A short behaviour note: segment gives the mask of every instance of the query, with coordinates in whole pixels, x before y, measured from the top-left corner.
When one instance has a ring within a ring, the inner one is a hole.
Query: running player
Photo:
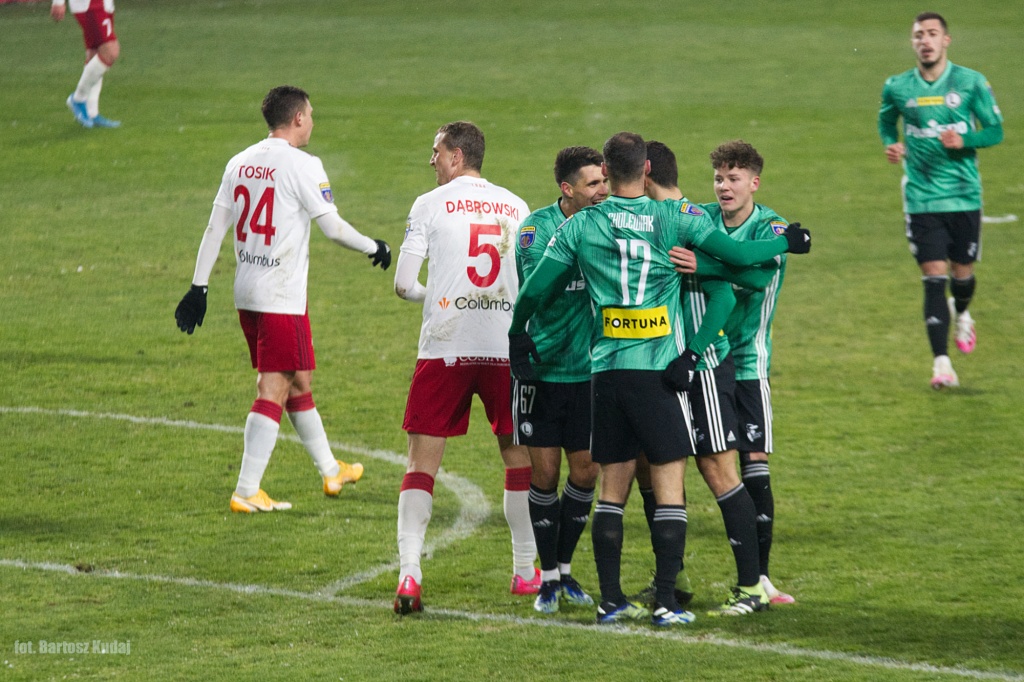
[[[571,278],[573,265],[579,263],[596,313],[591,349],[593,418],[592,456],[601,466],[601,493],[593,515],[592,534],[602,599],[597,611],[598,623],[609,623],[649,617],[656,625],[692,623],[693,614],[680,608],[673,592],[685,544],[686,514],[682,499],[685,458],[694,451],[686,392],[700,356],[727,317],[731,302],[722,307],[713,296],[701,331],[687,344],[683,338],[679,278],[667,256],[670,246],[692,243],[721,258],[744,265],[767,260],[787,249],[804,252],[810,248],[810,234],[804,230],[792,230],[775,240],[740,245],[716,230],[701,210],[687,202],[655,202],[644,195],[644,177],[649,167],[644,140],[634,133],[618,133],[606,142],[603,152],[612,195],[603,203],[580,210],[557,231],[538,266],[519,294],[509,332],[511,369],[518,379],[533,378],[531,360],[543,362],[526,328],[534,313]],[[642,449],[650,460],[652,485],[657,501],[651,542],[655,546],[657,598],[653,614],[626,599],[621,589],[620,572],[624,506],[634,477],[636,455]]]
[[[948,340],[951,318],[955,318],[955,341],[961,353],[972,353],[976,343],[974,322],[968,310],[975,288],[974,262],[981,259],[981,227],[982,189],[977,163],[977,149],[995,145],[1003,140],[1002,115],[984,75],[948,61],[947,50],[951,40],[945,19],[935,12],[924,12],[914,19],[911,44],[916,54],[916,67],[885,80],[877,125],[890,163],[903,163],[903,197],[907,239],[921,271],[924,290],[924,319],[933,357],[932,389],[959,386],[959,380],[948,355]],[[903,118],[903,139],[900,143],[897,120]],[[947,282],[951,296],[947,299]]]
[[[99,127],[115,128],[120,126],[120,122],[108,119],[99,113],[99,99],[105,74],[119,57],[120,45],[114,29],[114,0],[69,0],[71,10],[82,29],[86,52],[85,65],[75,91],[67,98],[66,103],[78,123],[87,128]],[[66,0],[52,0],[50,15],[58,23],[66,17]]]
[[[342,246],[368,255],[373,264],[387,270],[392,258],[387,243],[364,236],[338,215],[329,181],[320,159],[300,150],[309,143],[313,126],[312,111],[307,92],[291,85],[272,88],[263,101],[262,112],[270,130],[269,137],[233,157],[228,163],[199,250],[191,287],[174,312],[179,329],[190,334],[204,322],[209,279],[225,235],[233,225],[236,262],[233,296],[257,376],[257,397],[246,420],[242,461],[237,486],[229,502],[232,512],[267,512],[292,508],[290,503],[271,499],[259,486],[276,444],[282,412],[286,411],[296,431],[321,474],[325,494],[336,497],[345,483],[358,481],[364,471],[361,464],[349,465],[334,458],[310,390],[315,363],[307,303],[310,221],[314,218],[325,235]]]
[[[541,586],[533,608],[549,614],[558,611],[560,599],[575,605],[593,605],[593,600],[571,575],[571,561],[579,539],[588,521],[599,467],[590,458],[590,366],[589,345],[593,316],[585,281],[577,266],[568,287],[545,309],[536,313],[528,329],[545,361],[536,367],[536,381],[513,380],[512,404],[516,442],[527,446],[531,460],[530,513],[541,565]],[[562,194],[556,202],[529,215],[520,227],[516,250],[520,285],[532,273],[558,227],[581,208],[602,202],[608,195],[607,181],[601,170],[602,154],[593,148],[576,146],[563,149],[556,156],[553,174]],[[560,501],[557,492],[563,448],[570,469]]]
[[[513,594],[536,595],[540,585],[540,571],[534,567],[536,548],[529,513],[530,460],[526,447],[514,444],[510,401],[511,387],[506,333],[518,289],[513,244],[520,224],[530,211],[525,202],[511,192],[480,177],[485,147],[483,132],[475,124],[457,120],[437,130],[430,161],[439,187],[417,198],[412,207],[395,274],[395,292],[404,299],[423,303],[423,315],[416,366],[409,392],[403,427],[408,433],[408,463],[398,501],[399,582],[394,603],[395,613],[421,612],[422,550],[432,510],[434,481],[442,461],[447,438],[466,434],[473,394],[481,396],[505,466],[504,512],[512,533],[513,575],[510,590]],[[424,260],[429,260],[426,287],[417,280]]]

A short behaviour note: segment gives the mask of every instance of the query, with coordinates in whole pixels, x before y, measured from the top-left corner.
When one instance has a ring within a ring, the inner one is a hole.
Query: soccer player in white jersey
[[[75,90],[65,101],[79,125],[88,128],[98,127],[115,128],[120,126],[120,122],[108,119],[99,114],[99,101],[104,75],[119,57],[120,45],[114,30],[114,0],[69,0],[70,8],[82,29],[86,50],[85,66]],[[66,0],[52,0],[50,15],[58,23],[66,17]]]
[[[459,121],[443,125],[435,136],[431,161],[439,187],[417,198],[412,207],[395,274],[395,292],[403,299],[424,304],[417,361],[403,423],[409,439],[408,462],[398,501],[398,544],[401,566],[394,608],[401,615],[422,610],[420,558],[432,509],[432,491],[448,437],[466,434],[473,393],[481,397],[505,466],[504,512],[512,533],[514,573],[510,590],[514,594],[536,594],[540,584],[540,571],[534,567],[536,549],[528,506],[531,466],[526,447],[513,444],[507,331],[518,290],[514,243],[519,225],[530,212],[524,200],[480,177],[485,148],[483,132],[471,122]],[[418,277],[423,261],[428,260],[427,285],[420,285]]]
[[[175,316],[179,329],[191,335],[204,319],[209,278],[225,235],[234,226],[235,277],[234,299],[257,378],[257,397],[245,422],[243,455],[237,486],[229,504],[231,511],[249,513],[290,509],[290,503],[271,499],[259,486],[277,440],[281,416],[285,410],[322,477],[325,495],[337,496],[345,483],[358,481],[364,471],[361,464],[349,465],[335,459],[312,397],[311,384],[315,362],[307,306],[307,282],[311,220],[315,219],[326,236],[340,245],[368,255],[373,264],[387,270],[392,257],[387,243],[364,236],[338,215],[328,178],[319,158],[300,150],[309,143],[313,127],[312,110],[306,91],[291,85],[273,88],[263,101],[262,111],[270,130],[269,136],[234,157],[228,162],[199,251],[191,287],[176,309]]]

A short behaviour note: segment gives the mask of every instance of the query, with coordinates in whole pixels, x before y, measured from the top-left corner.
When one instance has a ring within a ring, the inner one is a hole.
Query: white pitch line
[[[442,467],[435,480],[455,495],[460,505],[459,515],[452,526],[441,531],[424,545],[423,557],[428,558],[434,553],[470,536],[490,515],[490,505],[482,490],[469,480],[446,471]],[[31,406],[21,407],[0,406],[0,414],[25,414],[113,420],[145,425],[152,425],[239,434],[244,432],[243,427],[198,422],[190,420],[174,420],[162,417],[145,417],[116,413],[98,413],[68,409],[50,409]],[[397,572],[399,565],[397,559],[342,578],[323,588],[324,593],[333,595],[388,572]],[[377,459],[399,466],[405,466],[407,458],[392,451],[373,449],[332,441],[331,445],[334,449]],[[278,438],[301,443],[295,434],[282,434]]]
[[[546,618],[484,613],[431,607],[421,616],[408,616],[416,619],[441,617],[481,622],[575,630],[611,635],[674,641],[690,645],[707,645],[725,647],[789,657],[813,659],[890,670],[947,675],[962,678],[1003,682],[1024,682],[1024,675],[1009,672],[1001,673],[902,661],[890,658],[804,648],[783,644],[760,643],[720,637],[712,634],[692,635],[676,630],[659,630],[638,626],[612,626],[580,623]],[[250,584],[222,583],[206,580],[147,574],[137,574],[100,569],[84,572],[73,566],[49,562],[32,562],[0,558],[0,567],[61,573],[71,576],[104,579],[116,579],[176,585],[191,588],[210,589],[250,595],[287,597],[322,603],[335,603],[347,606],[366,608],[393,609],[391,602],[338,596],[322,592],[307,592]]]
[[[715,635],[690,635],[677,631],[653,630],[639,627],[590,625],[559,620],[473,612],[433,607],[427,611],[428,617],[440,616],[474,621],[580,630],[616,635],[660,639],[691,644],[705,644],[786,656],[838,662],[884,669],[947,675],[963,678],[1004,682],[1024,682],[1024,675],[1012,672],[1001,673],[902,661],[890,658],[802,648],[784,644],[770,644],[723,638]],[[71,576],[130,580],[178,585],[186,587],[219,590],[237,593],[284,597],[352,606],[392,609],[391,601],[369,600],[337,595],[344,589],[374,578],[384,572],[397,568],[396,562],[381,565],[342,579],[316,592],[306,592],[251,584],[221,583],[202,579],[128,573],[101,569],[84,572],[73,566],[48,562],[29,562],[11,559],[0,559],[0,567],[63,573]],[[424,551],[438,550],[470,535],[489,514],[489,505],[481,489],[468,480],[442,470],[436,479],[458,496],[461,507],[459,519]],[[79,410],[0,406],[0,414],[35,414],[118,420],[133,423],[216,431],[226,433],[243,433],[241,427],[111,413],[95,413]],[[332,442],[331,447],[403,466],[406,460],[397,453]],[[298,437],[288,434],[281,437],[298,442]]]

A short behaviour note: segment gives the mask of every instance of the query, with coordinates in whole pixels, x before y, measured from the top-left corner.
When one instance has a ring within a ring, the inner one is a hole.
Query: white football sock
[[[99,100],[103,82],[102,76],[92,87],[89,92],[86,102],[86,109],[88,114],[91,118],[95,118],[99,113]]]
[[[289,418],[304,446],[310,455],[321,476],[336,476],[340,469],[336,459],[333,454],[320,416],[316,407],[312,409],[288,412]]]
[[[400,491],[398,506],[398,531],[397,535],[400,560],[399,581],[409,574],[418,583],[422,583],[421,558],[426,530],[432,514],[432,494],[420,488],[410,488]]]
[[[260,488],[261,480],[273,452],[279,431],[279,423],[273,419],[257,412],[249,412],[246,422],[243,436],[244,448],[241,466],[235,493],[244,498],[250,497],[256,494]]]
[[[529,512],[529,490],[516,491],[505,489],[503,500],[503,508],[506,520],[511,531],[513,554],[514,572],[524,579],[533,580],[535,576],[534,564],[537,554],[536,544]]]
[[[79,81],[73,96],[74,101],[81,102],[86,102],[93,87],[98,81],[102,79],[109,67],[100,59],[99,55],[96,55],[86,63]]]

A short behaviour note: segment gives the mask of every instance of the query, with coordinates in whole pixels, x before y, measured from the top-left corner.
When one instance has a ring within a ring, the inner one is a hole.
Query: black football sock
[[[974,274],[964,279],[951,278],[950,283],[950,292],[954,299],[955,308],[957,313],[962,313],[967,310],[975,292],[976,280]]]
[[[559,530],[559,503],[556,489],[548,490],[541,489],[531,484],[529,492],[529,510],[534,536],[542,570],[555,570],[557,566],[557,553]]]
[[[773,534],[774,502],[768,461],[758,461],[750,460],[748,453],[740,453],[741,471],[743,482],[754,504],[756,515],[756,524],[759,552],[759,574],[764,575],[769,575],[768,568]]]
[[[933,356],[948,355],[948,340],[950,321],[950,314],[946,297],[946,286],[949,278],[945,276],[924,276],[922,280],[924,288],[924,317],[928,336]]]
[[[595,506],[592,525],[592,535],[594,554],[602,601],[621,606],[626,600],[621,588],[620,576],[621,564],[620,566],[623,537],[623,520],[624,506],[599,500]]]
[[[724,522],[727,535],[734,554],[737,570],[738,586],[755,586],[759,581],[758,565],[759,557],[754,504],[743,483],[717,498]]]
[[[575,549],[588,521],[594,497],[594,488],[583,488],[575,485],[568,479],[563,489],[560,507],[560,517],[559,534],[557,544],[557,559],[560,564],[570,564],[572,560]]]
[[[675,596],[675,588],[676,578],[681,566],[684,553],[687,523],[687,513],[684,505],[659,505],[655,511],[652,532],[652,543],[656,557],[656,571],[655,575],[656,599],[660,605],[676,612],[680,608]]]

